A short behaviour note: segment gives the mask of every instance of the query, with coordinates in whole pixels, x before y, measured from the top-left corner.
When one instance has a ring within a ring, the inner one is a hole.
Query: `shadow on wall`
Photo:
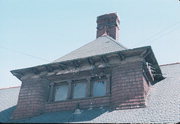
[[[104,113],[108,111],[109,111],[109,109],[104,107],[104,108],[97,108],[89,109],[91,110],[85,109],[81,110],[81,113],[77,114],[74,114],[74,111],[65,111],[55,112],[45,113],[41,115],[35,117],[23,119],[24,120],[11,120],[9,119],[13,110],[15,109],[15,107],[11,107],[11,108],[5,110],[1,112],[0,113],[0,122],[12,122],[27,123],[37,123],[35,122],[44,123],[49,123],[66,122],[77,122],[90,121]]]
[[[7,122],[10,120],[11,114],[14,110],[15,110],[16,106],[12,106],[14,107],[11,107],[7,109],[0,112],[0,123]]]

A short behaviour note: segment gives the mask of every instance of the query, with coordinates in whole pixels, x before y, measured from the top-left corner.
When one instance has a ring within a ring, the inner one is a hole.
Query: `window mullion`
[[[86,93],[86,97],[91,97],[91,78],[89,78],[91,77],[87,78],[87,86]]]
[[[67,83],[68,81],[68,94],[67,99],[71,99],[72,97],[72,80],[68,80]]]
[[[54,87],[54,82],[51,82],[50,85],[50,92],[48,100],[48,102],[52,102],[53,101],[53,97]]]
[[[110,79],[110,75],[107,75],[106,88],[106,95],[110,95],[110,81],[111,83]]]

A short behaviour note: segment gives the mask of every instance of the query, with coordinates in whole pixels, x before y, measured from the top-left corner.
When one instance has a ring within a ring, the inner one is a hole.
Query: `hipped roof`
[[[118,51],[126,50],[128,48],[126,48],[118,42],[114,40],[114,39],[107,35],[103,36],[102,36],[87,44],[73,51],[66,55],[55,60],[54,62],[60,62],[69,60],[85,58],[87,57],[100,55],[113,52]]]

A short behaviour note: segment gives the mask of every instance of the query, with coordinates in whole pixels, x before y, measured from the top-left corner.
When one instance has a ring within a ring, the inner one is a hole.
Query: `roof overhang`
[[[68,68],[66,67],[72,66],[76,68],[80,67],[82,62],[86,62],[85,61],[91,65],[93,65],[94,61],[92,61],[96,58],[100,58],[100,59],[105,62],[108,61],[108,56],[116,55],[122,62],[125,58],[130,57],[137,56],[141,57],[148,63],[152,66],[153,70],[155,73],[153,74],[155,82],[157,82],[163,79],[162,73],[160,69],[159,65],[155,57],[151,47],[150,46],[146,46],[144,47],[137,48],[131,49],[129,49],[121,51],[112,52],[105,54],[94,56],[87,57],[78,59],[66,60],[68,61],[55,62],[47,64],[36,66],[33,67],[20,69],[16,70],[12,70],[11,73],[19,79],[21,80],[21,76],[22,77],[28,73],[39,74],[43,72],[48,72],[43,74],[45,74],[53,72],[53,70],[57,70],[57,69],[61,70],[65,70]]]

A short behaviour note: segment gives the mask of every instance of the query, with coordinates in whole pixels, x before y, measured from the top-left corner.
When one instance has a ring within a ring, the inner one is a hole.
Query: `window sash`
[[[92,91],[92,95],[95,97],[101,96],[105,96],[106,94],[106,81],[104,80],[97,80],[99,81],[94,81],[93,84]]]
[[[93,78],[79,80],[75,82],[70,81],[69,83],[65,81],[64,83],[64,81],[57,85],[57,84],[55,85],[53,89],[54,89],[54,100],[52,101],[63,101],[69,99],[74,99],[90,97],[99,97],[108,95],[110,92],[110,78],[106,76],[102,77],[104,78],[98,79],[97,77],[93,77]],[[73,88],[70,88],[71,87]]]
[[[86,96],[86,88],[87,90],[86,86],[87,88],[87,83],[85,82],[80,82],[76,83],[73,83],[73,94],[72,94],[74,99],[79,98],[85,98]]]
[[[68,84],[61,84],[63,85],[59,85],[55,86],[54,100],[55,101],[60,101],[67,100],[68,96]]]

